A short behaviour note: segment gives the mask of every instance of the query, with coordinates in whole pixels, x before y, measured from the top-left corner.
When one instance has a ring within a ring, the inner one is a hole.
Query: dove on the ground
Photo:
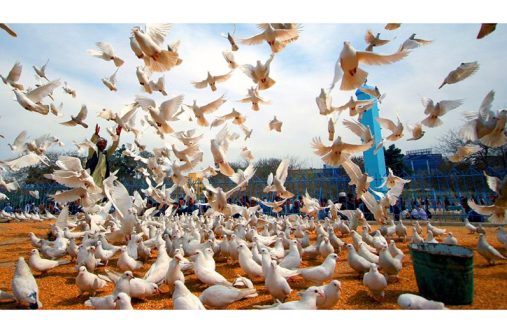
[[[28,306],[32,309],[42,308],[42,304],[39,299],[40,295],[39,290],[37,283],[23,257],[19,257],[16,263],[16,266],[13,278],[11,282],[11,289],[16,300],[19,305]]]
[[[108,281],[105,280],[94,274],[87,271],[85,266],[80,266],[78,274],[75,281],[76,286],[79,288],[80,292],[79,297],[85,292],[89,292],[93,297],[97,290],[105,287]]]
[[[321,265],[313,267],[305,268],[298,270],[299,274],[306,280],[320,285],[324,282],[333,278],[337,259],[338,259],[338,255],[334,253],[330,253],[325,259]]]
[[[36,249],[32,249],[30,257],[28,263],[30,267],[34,270],[43,274],[52,269],[58,266],[63,265],[70,263],[70,261],[68,260],[60,260],[58,261],[54,260],[50,260],[41,258],[38,250]]]
[[[489,265],[494,265],[496,264],[496,260],[503,259],[507,259],[507,258],[500,253],[500,252],[487,242],[486,236],[484,234],[480,234],[478,243],[477,248],[477,252],[483,257],[487,260]]]
[[[337,303],[341,295],[342,290],[341,283],[337,280],[332,280],[329,284],[319,287],[323,294],[323,296],[317,298],[317,309],[330,309],[334,307]]]
[[[426,310],[442,310],[446,309],[444,303],[428,300],[421,296],[407,293],[399,295],[397,302],[402,309],[409,309],[413,310],[417,309]]]
[[[134,310],[133,306],[132,308],[131,300],[130,296],[127,294],[122,292],[117,295],[115,299],[116,307],[116,309],[121,310]]]
[[[373,298],[378,301],[382,301],[385,297],[385,293],[384,291],[387,287],[387,281],[384,275],[378,272],[378,268],[375,263],[371,263],[369,272],[368,270],[363,277],[363,284],[369,289],[372,294]]]
[[[206,310],[200,299],[191,292],[185,285],[183,281],[176,280],[174,283],[174,291],[172,295],[173,305],[173,310]]]
[[[99,297],[91,297],[83,304],[86,306],[101,310],[112,310],[116,308],[116,300],[115,302],[116,297],[112,295],[107,295],[109,296]]]
[[[204,290],[199,297],[200,301],[205,305],[217,308],[223,308],[231,304],[244,298],[250,297],[252,295],[257,297],[257,292],[255,288],[241,289],[236,288],[231,286],[218,285],[214,285]]]

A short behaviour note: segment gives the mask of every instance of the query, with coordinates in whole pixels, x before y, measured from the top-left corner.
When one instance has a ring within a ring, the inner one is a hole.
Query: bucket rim
[[[412,252],[425,253],[431,255],[437,256],[454,257],[462,258],[473,259],[473,255],[474,253],[473,249],[459,245],[448,244],[440,243],[411,243],[407,246],[412,254]],[[468,252],[468,254],[453,254],[437,252],[432,252],[419,248],[420,244],[424,244],[424,246],[433,247],[439,246],[448,247],[458,247]]]

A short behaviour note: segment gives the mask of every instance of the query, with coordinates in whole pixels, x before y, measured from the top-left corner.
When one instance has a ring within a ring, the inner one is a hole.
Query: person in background
[[[411,219],[417,220],[421,219],[420,218],[419,212],[416,207],[414,207],[411,212],[410,215]]]
[[[450,202],[450,201],[446,195],[444,198],[444,210],[447,211],[449,210]]]
[[[422,220],[428,220],[428,216],[426,212],[423,208],[424,207],[420,207],[418,210],[419,219]]]
[[[394,220],[397,221],[401,220],[400,219],[400,217],[401,209],[399,200],[399,198],[394,206],[392,206],[392,212],[394,216]]]
[[[188,214],[192,214],[192,212],[198,209],[198,207],[195,203],[194,199],[191,196],[188,200],[188,203],[186,209],[186,213]]]
[[[107,140],[104,138],[99,136],[100,126],[99,128],[98,123],[95,128],[95,132],[92,136],[91,141],[96,144],[96,151],[91,148],[89,149],[88,156],[85,166],[85,169],[89,169],[92,177],[96,185],[102,188],[104,179],[110,176],[110,169],[108,160],[116,150],[119,144],[119,138],[121,133],[122,127],[120,126],[116,127],[117,140],[113,142],[110,148],[106,150],[107,144]]]
[[[300,213],[302,198],[300,195],[298,198],[294,200],[293,204],[293,208],[292,212],[295,214],[299,214]]]
[[[342,204],[341,205],[341,209],[348,209],[347,206],[347,196],[345,192],[340,192],[338,196],[338,203]]]
[[[350,210],[354,210],[359,207],[356,204],[355,198],[354,194],[349,192],[347,195],[347,201],[346,208],[344,209]]]
[[[185,200],[183,197],[180,197],[178,203],[178,205],[176,214],[180,215],[185,213],[187,208]]]

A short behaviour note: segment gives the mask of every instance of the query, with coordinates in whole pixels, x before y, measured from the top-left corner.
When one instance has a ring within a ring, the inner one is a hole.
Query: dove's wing
[[[207,87],[208,83],[207,79],[205,79],[201,81],[192,81],[192,85],[196,88],[198,89],[202,89]]]
[[[479,115],[484,119],[488,118],[492,113],[491,109],[492,107],[492,103],[494,99],[495,93],[492,89],[485,97],[482,102],[479,108]]]
[[[168,120],[174,118],[175,114],[183,101],[184,96],[183,95],[179,95],[169,100],[165,101],[161,104],[159,108],[160,110],[160,114],[163,119]]]
[[[321,140],[320,137],[315,137],[314,139],[313,137],[312,143],[311,145],[314,150],[314,153],[320,156],[323,156],[330,152],[332,148],[329,146],[324,145]]]
[[[32,90],[26,94],[27,97],[35,103],[37,103],[47,96],[52,93],[53,90],[59,86],[61,85],[60,80],[55,80],[48,83],[37,88]]]
[[[141,96],[137,95],[135,101],[136,102],[140,105],[143,110],[148,110],[148,109],[150,106],[154,108],[156,108],[156,104],[154,100],[148,97]]]
[[[75,201],[79,199],[86,194],[87,190],[82,188],[76,188],[74,189],[56,194],[53,195],[53,197],[56,202],[63,203],[71,202]]]
[[[227,80],[231,77],[232,71],[231,71],[228,73],[223,75],[215,76],[214,77],[216,82],[218,83],[223,82]]]
[[[109,80],[113,85],[116,84],[116,75],[118,71],[119,67],[118,66],[114,73],[110,76]]]
[[[253,66],[249,64],[246,64],[239,66],[239,68],[243,73],[249,77],[249,78],[254,79],[253,72],[254,74],[254,66]]]
[[[96,45],[102,52],[105,55],[112,57],[114,56],[114,51],[111,44],[106,42],[97,42]]]
[[[68,156],[60,156],[58,161],[55,164],[63,170],[77,171],[79,172],[83,170],[82,168],[80,159],[76,157]]]
[[[448,111],[455,109],[463,104],[463,100],[443,100],[439,102],[440,108],[442,112],[442,114],[446,113]]]
[[[241,43],[248,45],[254,45],[262,43],[265,39],[265,35],[264,32],[259,34],[248,38],[242,39],[241,38]]]
[[[487,175],[485,171],[484,170],[484,174],[486,178],[489,188],[496,193],[498,192],[501,187],[501,183],[502,183],[500,179],[496,177]]]
[[[123,110],[122,111],[124,112],[122,116],[121,117],[122,122],[131,124],[129,122],[133,119],[135,114],[137,110],[137,106],[136,103],[133,103],[129,105]]]
[[[362,175],[362,173],[358,165],[351,161],[352,160],[347,160],[342,163],[342,166],[353,183],[355,184],[359,181],[358,180]]]
[[[22,65],[18,62],[16,62],[10,71],[7,77],[7,79],[8,81],[17,82],[19,79],[22,72]]]
[[[153,41],[159,45],[162,44],[167,34],[171,28],[171,24],[146,24],[146,33],[150,36]]]
[[[334,75],[333,80],[330,86],[330,90],[332,90],[337,82],[341,80],[343,76],[343,70],[341,67],[341,62],[339,57],[337,61],[336,60]]]
[[[342,150],[347,152],[350,153],[358,152],[362,152],[372,147],[373,143],[373,141],[368,142],[370,143],[361,144],[359,145],[346,143],[342,143]]]
[[[14,141],[13,146],[21,147],[21,146],[24,142],[26,140],[26,136],[27,134],[26,130],[24,130],[16,137]]]
[[[35,165],[41,162],[47,165],[48,165],[44,159],[48,159],[43,155],[43,157],[40,156],[34,153],[29,153],[26,155],[24,155],[18,158],[12,159],[7,161],[3,161],[2,164],[7,165],[12,171],[16,171],[20,169],[34,165]]]
[[[13,37],[17,37],[16,31],[15,33],[9,26],[4,23],[0,23],[0,28],[7,32],[7,33]]]
[[[365,140],[370,133],[369,129],[364,125],[354,120],[351,121],[347,120],[343,120],[343,125],[350,130],[359,137],[366,141],[370,141],[369,140]]]
[[[380,124],[383,127],[388,129],[393,132],[397,131],[397,127],[394,123],[394,122],[389,119],[378,117],[376,119]]]
[[[78,120],[83,121],[86,119],[88,111],[86,105],[82,105],[82,106],[80,111],[76,117]]]
[[[56,220],[55,225],[63,229],[64,228],[67,226],[67,220],[69,216],[69,209],[67,205],[65,205],[58,216]]]
[[[210,184],[208,179],[207,178],[203,178],[202,181],[202,183],[207,190],[211,192],[216,194],[217,192],[216,188],[214,187]]]
[[[382,55],[371,52],[356,51],[358,61],[365,64],[372,65],[379,65],[388,64],[399,61],[403,58],[409,54],[403,51],[399,52],[389,55]]]
[[[285,159],[281,161],[276,171],[276,178],[278,178],[279,179],[281,183],[284,183],[288,175],[289,160]]]
[[[223,95],[216,100],[209,103],[205,105],[200,108],[203,113],[210,113],[215,111],[222,105],[226,102],[226,99],[224,97],[224,95]]]
[[[130,214],[129,212],[132,206],[132,201],[127,190],[124,185],[117,181],[112,188],[110,193],[113,206],[118,210],[123,217],[124,217]]]
[[[365,41],[367,44],[371,44],[375,39],[375,37],[371,30],[367,30],[366,34],[365,35]]]

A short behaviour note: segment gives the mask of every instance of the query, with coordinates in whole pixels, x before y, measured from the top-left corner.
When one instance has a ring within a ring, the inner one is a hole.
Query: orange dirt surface
[[[397,241],[397,245],[406,255],[403,261],[403,268],[400,273],[398,282],[390,283],[387,288],[385,300],[380,303],[371,298],[358,275],[348,266],[346,250],[342,251],[337,262],[334,278],[342,283],[342,294],[335,309],[399,309],[396,298],[403,293],[419,293],[407,244]],[[46,237],[51,221],[28,223],[30,222],[0,223],[0,290],[11,292],[11,282],[14,272],[15,262],[19,256],[24,256],[27,261],[32,247],[28,235],[31,230],[39,237]],[[474,301],[472,305],[464,306],[448,306],[452,309],[507,309],[507,261],[500,261],[496,266],[489,266],[484,258],[474,251]],[[40,292],[40,299],[43,304],[43,309],[89,309],[83,304],[88,298],[87,294],[79,298],[79,290],[75,284],[76,271],[73,263],[55,268],[42,277],[36,272],[35,276]],[[162,285],[160,294],[145,300],[131,300],[135,309],[165,310],[173,308],[168,286]],[[272,304],[272,298],[266,290],[262,279],[252,280],[260,296],[239,301],[230,305],[227,309],[250,309],[254,305]],[[459,241],[460,245],[475,249],[478,239],[477,235],[471,235],[462,227],[446,227]],[[219,258],[216,263],[217,271],[231,281],[238,275],[244,274],[238,263],[231,266]],[[298,300],[297,291],[305,289],[312,284],[299,277],[295,277],[288,281],[293,290],[288,300]],[[187,274],[185,284],[194,294],[198,295],[207,287],[198,281],[194,274]],[[487,228],[487,237],[490,244],[505,254],[507,253],[496,239],[494,228]],[[154,252],[151,259],[138,271],[134,272],[135,276],[142,277],[157,257]],[[114,287],[113,284],[109,284],[98,292],[97,296],[110,295]],[[0,301],[0,309],[17,309],[16,303]],[[321,259],[316,260],[304,260],[301,267],[319,265]],[[116,262],[117,255],[109,262],[108,269],[117,270]],[[94,273],[104,273],[104,266],[100,266]],[[342,238],[345,242],[351,242],[350,235]]]

